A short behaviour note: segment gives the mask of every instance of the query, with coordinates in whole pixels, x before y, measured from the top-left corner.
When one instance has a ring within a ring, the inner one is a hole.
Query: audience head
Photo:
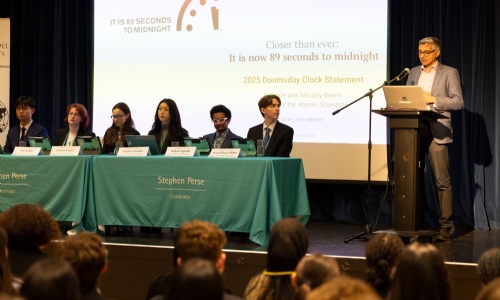
[[[112,115],[111,117],[113,121],[112,127],[120,128],[129,129],[134,127],[134,122],[132,118],[131,113],[129,106],[126,103],[120,102],[116,104],[115,104],[112,109]]]
[[[308,239],[306,230],[303,224],[295,218],[288,217],[290,218],[284,218],[276,222],[271,229],[268,248],[267,265],[267,271],[271,272],[294,271],[298,263],[306,253],[308,248]]]
[[[179,229],[175,241],[175,250],[178,257],[176,262],[180,265],[188,260],[196,257],[208,260],[215,264],[217,268],[220,272],[223,272],[225,264],[225,255],[222,250],[227,240],[223,231],[218,228],[215,224],[206,221],[198,220],[193,220],[183,224]]]
[[[335,300],[339,299],[346,300],[380,300],[381,298],[373,288],[368,284],[360,279],[356,279],[345,276],[340,276],[326,282],[308,294],[306,300]]]
[[[395,234],[385,233],[381,233],[375,235],[368,243],[366,247],[366,264],[367,262],[366,276],[367,282],[372,285],[383,298],[386,297],[391,281],[390,277],[392,269],[399,255],[406,248],[400,237]]]
[[[266,111],[267,108],[276,105],[278,106],[278,110],[281,105],[281,100],[277,95],[271,94],[270,95],[266,95],[261,98],[258,103],[258,106],[262,116],[265,117],[267,116]]]
[[[34,114],[35,110],[35,100],[31,97],[24,96],[20,96],[20,97],[16,99],[15,104],[16,110],[16,114],[22,125],[26,125],[32,121],[32,115]]]
[[[67,107],[66,116],[64,120],[64,124],[67,126],[69,125],[70,113],[74,115],[77,114],[80,118],[80,128],[87,129],[89,125],[90,121],[87,110],[86,109],[84,105],[77,103],[73,103],[75,104],[71,104]]]
[[[37,262],[30,267],[26,273],[24,278],[24,282],[19,293],[28,300],[44,300],[48,299],[55,300],[80,299],[80,293],[77,275],[69,263],[63,260],[54,258],[46,258]]]
[[[305,299],[305,296],[312,290],[316,288],[325,282],[330,280],[340,275],[339,267],[337,261],[333,258],[327,257],[320,254],[313,254],[308,256],[304,256],[299,262],[294,273],[292,275],[292,283],[296,289],[298,299]]]
[[[231,112],[226,106],[222,105],[215,105],[210,111],[210,116],[214,125],[214,126],[217,131],[222,133],[226,131],[231,120],[232,115]]]
[[[476,297],[475,300],[496,300],[500,299],[500,278],[496,278],[488,282],[480,291]]]
[[[94,233],[88,232],[82,232],[74,236],[68,236],[61,245],[58,256],[71,264],[79,279],[80,287],[82,294],[88,293],[96,289],[98,279],[101,273],[105,272],[107,268],[107,251],[100,236]]]
[[[407,247],[400,255],[393,270],[392,283],[389,293],[389,299],[427,299],[446,300],[450,299],[450,287],[448,273],[442,257],[436,247],[431,244],[423,244],[416,242]]]
[[[478,262],[477,270],[478,272],[479,278],[485,286],[489,282],[496,278],[500,277],[500,247],[495,247],[487,250],[482,254]]]
[[[26,247],[33,246],[41,247],[48,244],[53,239],[57,239],[61,237],[59,226],[56,220],[38,204],[19,204],[11,207],[1,214],[0,215],[0,226],[4,228],[8,236],[10,246],[28,246]]]
[[[202,258],[192,258],[184,263],[179,267],[175,269],[172,280],[166,291],[165,299],[172,300],[222,300],[224,291],[221,275],[215,266],[213,262]]]
[[[12,277],[7,256],[8,258],[8,252],[7,248],[8,244],[8,239],[7,234],[4,229],[0,227],[0,293],[10,294],[14,294],[15,292],[14,288],[12,284]]]

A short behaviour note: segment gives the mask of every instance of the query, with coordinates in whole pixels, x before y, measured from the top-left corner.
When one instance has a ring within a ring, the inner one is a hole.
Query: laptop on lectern
[[[383,89],[385,95],[386,101],[386,110],[403,111],[427,111],[431,110],[431,106],[425,103],[424,92],[420,86],[384,86]]]

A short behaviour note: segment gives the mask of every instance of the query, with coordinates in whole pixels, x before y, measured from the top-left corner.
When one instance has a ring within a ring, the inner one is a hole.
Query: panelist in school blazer
[[[216,132],[202,136],[209,141],[210,147],[215,149],[222,148],[232,148],[231,138],[237,138],[241,139],[241,137],[233,133],[228,127],[232,117],[231,111],[227,107],[223,105],[215,105],[210,111],[210,116],[216,130]]]
[[[255,126],[250,128],[246,137],[253,139],[254,141],[259,140],[263,140],[264,152],[264,156],[281,157],[289,157],[293,146],[293,139],[294,131],[291,127],[279,122],[278,120],[280,112],[281,100],[277,95],[265,95],[258,103],[259,110],[264,118],[264,122]]]
[[[90,136],[95,137],[95,133],[87,129],[90,122],[90,118],[86,109],[82,104],[74,103],[68,106],[65,119],[64,120],[66,127],[58,130],[56,140],[56,146],[76,146],[76,136]]]
[[[48,131],[44,127],[36,123],[32,119],[32,117],[35,112],[35,101],[32,97],[22,96],[17,98],[15,102],[16,112],[16,117],[20,120],[20,124],[15,126],[9,130],[7,135],[6,142],[4,148],[4,153],[12,153],[15,147],[20,145],[20,141],[28,142],[28,137],[42,137],[49,138]]]

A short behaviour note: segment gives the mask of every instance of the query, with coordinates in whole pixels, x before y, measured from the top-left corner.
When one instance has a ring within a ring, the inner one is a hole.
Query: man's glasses
[[[225,123],[228,118],[220,118],[218,119],[214,119],[211,121],[215,124],[221,123]]]
[[[426,57],[430,55],[430,54],[435,52],[437,50],[432,50],[434,51],[418,51],[418,55],[420,56],[424,56]]]
[[[125,116],[123,115],[111,115],[110,118],[114,120],[115,119],[120,119]]]
[[[16,107],[16,110],[19,111],[26,111],[30,110],[30,107],[22,106]]]

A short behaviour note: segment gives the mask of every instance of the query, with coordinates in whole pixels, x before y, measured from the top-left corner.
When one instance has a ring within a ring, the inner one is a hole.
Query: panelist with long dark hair
[[[188,131],[182,127],[180,114],[177,106],[174,100],[170,99],[162,99],[158,105],[155,116],[155,120],[149,135],[154,135],[161,153],[165,153],[167,148],[172,145],[172,142],[179,142],[179,145],[184,145],[184,138],[189,136]]]
[[[111,118],[113,121],[112,125],[106,131],[103,140],[103,153],[111,153],[114,151],[116,142],[123,142],[123,146],[127,146],[126,139],[126,135],[140,135],[140,133],[135,129],[134,124],[129,106],[126,103],[120,102],[115,104],[112,110]]]

